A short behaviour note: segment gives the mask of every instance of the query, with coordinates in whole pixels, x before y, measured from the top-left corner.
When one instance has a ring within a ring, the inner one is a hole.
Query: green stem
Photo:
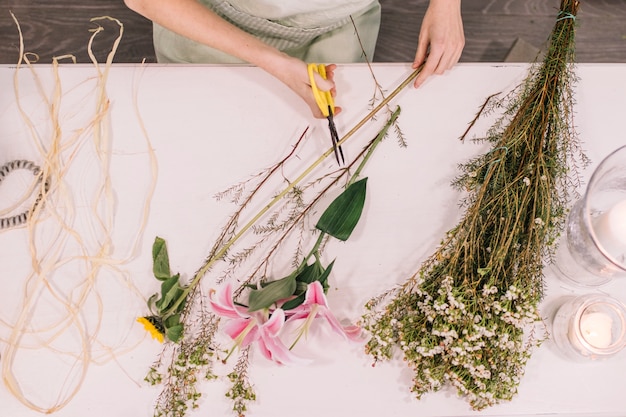
[[[307,265],[308,261],[311,257],[311,256],[315,256],[317,260],[319,256],[318,254],[319,248],[323,240],[326,235],[326,233],[322,231],[318,237],[318,238],[313,247],[307,256],[305,256],[305,257],[295,273],[296,275]]]
[[[361,172],[372,155],[376,147],[381,143],[383,138],[385,137],[390,126],[393,125],[400,114],[401,108],[398,106],[396,110],[392,113],[389,119],[383,128],[372,142],[366,154],[361,162],[350,179],[346,188],[357,180],[360,176]]]

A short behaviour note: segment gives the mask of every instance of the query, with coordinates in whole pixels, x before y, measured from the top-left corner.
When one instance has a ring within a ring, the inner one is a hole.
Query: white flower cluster
[[[368,344],[368,352],[378,359],[391,358],[391,346],[399,348],[408,364],[415,372],[413,391],[418,398],[426,392],[438,390],[447,383],[456,388],[458,393],[466,398],[475,409],[481,409],[494,404],[501,400],[509,400],[515,395],[532,343],[528,343],[533,334],[527,331],[540,318],[534,301],[521,289],[511,285],[505,290],[492,285],[485,285],[478,291],[465,288],[448,276],[442,279],[438,288],[429,292],[422,287],[407,295],[397,298],[387,309],[383,320],[379,320],[373,325],[364,327],[374,335]]]

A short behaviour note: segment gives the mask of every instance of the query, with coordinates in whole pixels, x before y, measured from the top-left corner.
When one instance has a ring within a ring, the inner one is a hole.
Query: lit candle
[[[580,331],[583,339],[593,347],[602,349],[611,346],[613,337],[612,332],[613,322],[611,316],[602,312],[590,312],[582,315],[580,322]]]
[[[597,217],[594,223],[594,231],[601,247],[614,257],[622,260],[626,251],[626,200],[623,200],[612,207],[608,210]]]
[[[614,355],[626,347],[626,305],[610,296],[598,294],[587,294],[572,298],[562,304],[557,311],[552,322],[552,336],[556,344],[565,355],[574,360],[593,360],[607,358]]]

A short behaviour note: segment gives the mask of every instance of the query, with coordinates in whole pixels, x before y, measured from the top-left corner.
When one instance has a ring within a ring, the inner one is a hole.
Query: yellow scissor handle
[[[327,79],[326,74],[326,68],[324,64],[316,64],[312,63],[308,65],[308,73],[311,86],[316,102],[322,113],[326,118],[335,113],[334,112],[334,101],[330,91],[325,91],[319,90],[315,81],[315,73],[318,73],[323,79]],[[329,111],[329,105],[330,107],[330,114]]]

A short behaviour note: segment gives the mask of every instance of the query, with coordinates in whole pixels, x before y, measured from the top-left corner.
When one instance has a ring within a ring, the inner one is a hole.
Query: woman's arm
[[[307,103],[315,117],[323,117],[314,99],[309,82],[306,64],[298,59],[291,57],[272,47],[226,21],[209,9],[195,0],[125,0],[126,5],[131,9],[158,24],[178,34],[246,61],[263,69],[281,81],[289,87]],[[333,74],[334,66],[329,66],[329,80],[317,79],[319,88],[325,90],[334,89]]]

